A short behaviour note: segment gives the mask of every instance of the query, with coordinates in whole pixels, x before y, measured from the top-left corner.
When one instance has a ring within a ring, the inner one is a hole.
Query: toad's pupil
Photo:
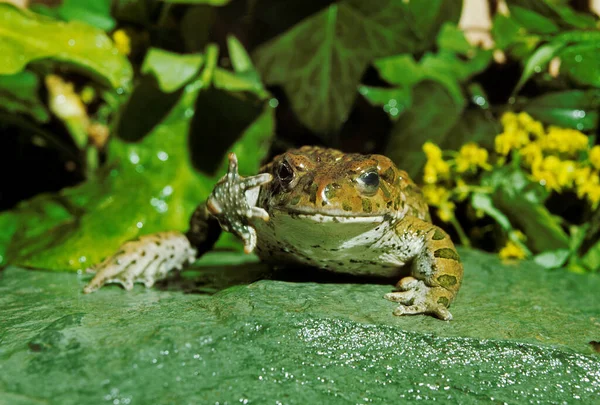
[[[367,172],[369,173],[362,174],[360,178],[364,185],[371,187],[377,187],[379,184],[379,177],[377,173],[371,172]]]
[[[291,182],[293,178],[293,173],[290,167],[287,164],[283,164],[279,166],[277,173],[278,178],[279,178],[282,183],[287,184]]]

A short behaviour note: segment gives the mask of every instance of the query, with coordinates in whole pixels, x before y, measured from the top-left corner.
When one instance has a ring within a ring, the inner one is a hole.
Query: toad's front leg
[[[229,166],[227,174],[216,184],[206,204],[211,215],[217,219],[223,230],[234,233],[243,240],[245,253],[251,253],[256,246],[257,238],[256,231],[250,223],[252,218],[258,218],[265,221],[269,221],[269,214],[262,208],[250,205],[246,195],[247,191],[255,189],[272,181],[272,176],[266,172],[254,176],[246,177],[239,176],[237,156],[233,153],[229,153]]]
[[[458,254],[449,236],[440,228],[432,224],[413,217],[407,217],[398,224],[396,231],[409,246],[411,263],[411,276],[401,279],[396,286],[398,291],[386,294],[385,298],[401,304],[394,312],[395,315],[416,314],[432,314],[443,320],[452,320],[452,315],[447,309],[455,297],[460,287],[463,274],[463,267]]]
[[[236,233],[244,240],[246,251],[251,252],[256,243],[256,233],[249,223],[251,218],[258,217],[268,221],[268,214],[262,209],[250,206],[245,195],[246,191],[271,181],[271,175],[265,174],[248,177],[239,177],[236,154],[230,154],[229,172],[218,182],[206,203],[198,206],[190,221],[190,227],[186,234],[174,231],[157,233],[143,236],[136,240],[127,242],[120,247],[116,253],[87,270],[96,274],[84,289],[84,293],[90,293],[108,283],[118,283],[128,290],[133,288],[134,283],[143,283],[148,287],[152,286],[156,281],[165,278],[170,271],[181,268],[212,248],[222,229]]]

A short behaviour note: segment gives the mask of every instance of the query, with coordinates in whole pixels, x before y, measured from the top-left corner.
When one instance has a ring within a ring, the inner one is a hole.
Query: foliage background
[[[460,0],[382,0],[376,4],[365,0],[322,1],[228,0],[68,0],[30,4],[27,10],[0,3],[0,120],[3,184],[1,191],[0,262],[58,270],[77,270],[103,258],[124,241],[145,233],[168,229],[186,229],[189,214],[223,172],[226,151],[237,151],[244,174],[255,172],[263,160],[292,146],[322,144],[351,152],[384,153],[419,181],[427,158],[421,148],[427,140],[451,151],[473,141],[493,152],[495,137],[502,132],[501,117],[505,111],[524,111],[543,123],[585,132],[591,146],[597,142],[600,89],[600,36],[597,17],[584,2],[557,0],[513,0],[490,2],[490,26],[481,45],[467,39],[478,27],[458,27],[463,4]],[[453,213],[473,245],[497,252],[517,229],[525,233],[527,250],[549,268],[565,265],[584,272],[600,268],[600,216],[597,209],[567,192],[540,192],[543,187],[515,165],[496,172],[483,205],[467,199]],[[483,217],[470,215],[474,208],[485,211]],[[457,240],[456,226],[447,228]],[[232,240],[223,240],[220,246],[232,246]],[[472,182],[484,182],[480,172]]]

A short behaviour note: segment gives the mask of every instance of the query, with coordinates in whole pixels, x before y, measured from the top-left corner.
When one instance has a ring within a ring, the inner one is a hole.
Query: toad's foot
[[[391,301],[402,304],[394,311],[394,315],[432,314],[443,320],[451,320],[452,316],[447,308],[454,295],[443,287],[431,287],[426,285],[422,280],[418,280],[412,277],[404,277],[397,285],[398,292],[388,293],[384,297]]]
[[[119,283],[127,290],[131,290],[135,282],[144,283],[146,287],[151,287],[156,281],[165,277],[170,270],[182,268],[187,262],[192,263],[196,257],[196,251],[190,244],[186,236],[179,232],[163,232],[142,236],[137,240],[124,243],[117,253],[109,257],[86,271],[96,273],[94,277],[84,289],[84,293],[90,293],[101,287],[106,283]]]
[[[268,183],[273,180],[270,174],[265,173],[249,177],[243,177],[238,174],[238,162],[235,153],[229,153],[229,166],[227,174],[216,184],[214,189],[207,201],[207,207],[209,211],[219,222],[223,230],[234,233],[240,237],[244,243],[244,249],[246,253],[252,252],[256,246],[257,238],[256,231],[250,224],[250,218],[259,218],[265,221],[269,221],[269,215],[264,209],[257,207],[250,206],[245,194],[246,191]]]

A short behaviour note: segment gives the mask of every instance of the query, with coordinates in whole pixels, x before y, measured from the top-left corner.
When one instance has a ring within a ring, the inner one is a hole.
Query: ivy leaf
[[[473,49],[473,46],[469,43],[465,37],[463,30],[459,29],[455,24],[447,23],[442,26],[436,41],[438,48],[460,54],[466,54]]]
[[[449,132],[458,121],[463,110],[463,104],[457,103],[455,98],[451,96],[446,88],[436,81],[426,80],[414,86],[412,92],[412,107],[401,115],[394,126],[390,135],[390,140],[384,153],[403,168],[413,179],[417,177],[425,161],[425,156],[422,150],[423,142],[430,141],[439,144],[443,142]]]
[[[204,61],[204,56],[201,54],[190,54],[182,55],[155,48],[151,48],[147,53],[141,68],[142,73],[150,73],[155,76],[159,85],[160,89],[166,93],[172,92],[178,89],[195,76],[199,71]]]
[[[388,114],[391,119],[395,120],[406,110],[410,108],[412,101],[411,89],[406,87],[384,88],[368,86],[359,86],[359,92],[371,105],[378,106],[383,106],[383,110]]]
[[[568,28],[591,29],[595,28],[595,19],[593,16],[575,12],[570,6],[558,4],[559,2],[544,0],[506,0],[510,11],[516,6],[526,9],[548,18],[564,29]]]
[[[12,113],[19,113],[28,115],[40,122],[47,122],[49,119],[49,114],[45,106],[38,97],[39,81],[37,76],[31,72],[27,71],[23,71],[12,75],[0,75],[0,107]]]
[[[586,131],[597,129],[599,121],[600,90],[568,90],[566,91],[546,93],[530,100],[526,103],[523,109],[533,117],[545,123],[565,127]]]
[[[128,140],[115,136],[109,145],[106,169],[87,182],[56,194],[43,195],[22,203],[14,210],[0,214],[0,224],[6,225],[4,237],[0,239],[0,255],[9,263],[30,267],[57,270],[76,270],[84,268],[110,254],[123,242],[148,233],[169,230],[187,230],[190,213],[207,197],[217,180],[225,173],[228,162],[226,152],[232,151],[238,154],[241,173],[246,175],[256,173],[262,160],[266,155],[274,129],[274,111],[265,100],[252,93],[231,93],[208,85],[202,73],[179,92],[168,93],[179,97],[172,108],[142,139]],[[138,120],[135,116],[125,111],[120,120]],[[151,93],[156,98],[164,99],[164,92]],[[211,139],[211,148],[206,148],[206,139]],[[214,100],[227,100],[223,104]]]
[[[286,32],[258,48],[253,55],[258,69],[268,85],[282,85],[290,100],[293,109],[301,121],[310,129],[319,133],[331,133],[337,130],[346,119],[353,103],[359,81],[368,64],[376,58],[399,53],[412,53],[424,50],[433,42],[438,27],[445,21],[457,21],[461,3],[455,0],[447,1],[437,0],[428,2],[383,0],[376,7],[368,0],[347,0],[332,5],[311,17],[304,20]]]
[[[561,63],[560,68],[560,75],[568,78],[573,82],[581,86],[592,86],[600,89],[600,55],[599,51],[600,43],[600,38],[596,41],[589,41],[565,47],[559,54]]]
[[[223,6],[229,3],[232,0],[161,0],[166,3],[177,4],[203,5],[218,6]]]
[[[565,43],[558,41],[555,41],[548,43],[541,46],[526,60],[523,72],[512,94],[516,94],[533,74],[540,72],[544,69],[550,61],[565,44]]]
[[[510,15],[522,26],[528,31],[537,34],[551,34],[559,31],[559,27],[550,19],[540,14],[522,7],[520,7],[515,5],[515,6],[510,7]]]
[[[112,41],[103,31],[80,22],[75,21],[67,23],[58,21],[24,10],[18,9],[11,5],[4,3],[0,3],[0,13],[2,20],[0,27],[0,74],[14,74],[20,72],[25,66],[33,61],[49,58],[58,61],[70,63],[84,69],[90,74],[98,76],[106,81],[115,88],[122,87],[128,89],[132,76],[132,68],[126,57],[118,53]]]
[[[61,19],[67,21],[81,21],[105,31],[109,31],[113,29],[116,23],[114,19],[111,15],[111,0],[64,0],[59,6],[48,6],[41,4],[32,4],[31,10],[39,13]]]

